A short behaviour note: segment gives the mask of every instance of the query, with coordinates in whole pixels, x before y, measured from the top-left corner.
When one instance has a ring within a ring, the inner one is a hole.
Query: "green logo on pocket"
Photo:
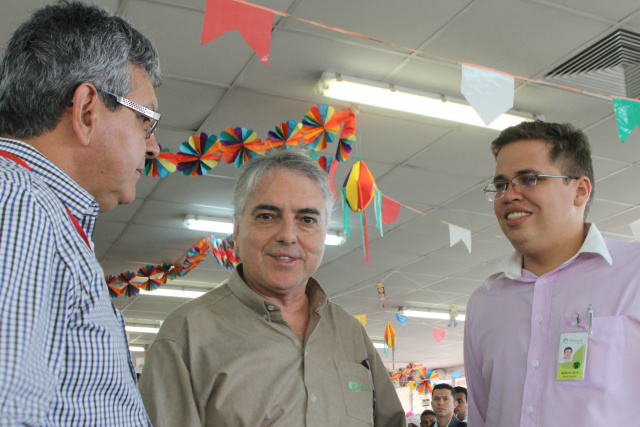
[[[573,368],[575,369],[579,369],[580,365],[580,362],[574,362],[573,364]]]
[[[348,385],[352,392],[359,392],[361,391],[366,392],[372,392],[372,388],[368,386],[359,384],[355,381],[349,381]]]

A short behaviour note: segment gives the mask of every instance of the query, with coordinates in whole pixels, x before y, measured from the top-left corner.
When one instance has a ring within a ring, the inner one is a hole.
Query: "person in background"
[[[94,254],[91,238],[98,213],[134,200],[136,183],[144,169],[145,156],[155,157],[160,149],[152,134],[159,118],[154,87],[160,84],[159,57],[151,42],[123,19],[94,6],[76,2],[61,2],[38,10],[16,30],[6,46],[0,64],[0,271],[0,425],[150,427],[150,423],[137,390],[135,369],[130,356],[122,315],[112,306],[103,271]]]
[[[469,424],[473,426],[528,426],[579,425],[583,427],[627,424],[638,416],[637,407],[621,402],[621,396],[634,396],[640,392],[640,366],[635,362],[640,350],[640,271],[640,243],[604,239],[596,225],[585,221],[593,195],[594,178],[590,147],[586,135],[572,125],[533,121],[505,129],[490,145],[497,162],[493,181],[485,189],[486,198],[492,203],[500,227],[514,248],[514,252],[500,263],[494,272],[471,296],[466,312],[464,353],[469,399]],[[573,374],[558,363],[560,351],[579,340],[586,351],[586,362]]]
[[[460,386],[454,387],[456,394],[457,407],[454,409],[454,413],[458,419],[462,421],[467,422],[467,412],[468,408],[467,397],[467,388]]]
[[[432,425],[435,421],[436,419],[436,415],[434,411],[432,410],[426,410],[424,411],[423,411],[420,417],[420,427],[428,427]]]
[[[413,414],[415,415],[408,416],[406,419],[407,423],[407,427],[420,427],[420,416]]]
[[[140,388],[144,402],[155,427],[197,426],[228,427],[351,426],[407,427],[404,412],[383,362],[359,321],[345,310],[329,301],[325,292],[312,276],[321,264],[334,196],[326,172],[306,154],[297,150],[286,150],[251,160],[240,168],[234,191],[234,241],[241,262],[233,272],[229,282],[179,307],[164,321],[147,357],[140,380]]]
[[[451,385],[444,383],[435,385],[432,391],[432,406],[436,415],[436,421],[431,425],[434,427],[465,427],[468,425],[454,416],[454,411],[457,406],[456,395],[456,391]]]

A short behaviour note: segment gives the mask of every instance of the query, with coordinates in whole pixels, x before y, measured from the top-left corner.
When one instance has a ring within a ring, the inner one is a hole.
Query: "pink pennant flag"
[[[251,47],[266,67],[268,66],[270,42],[274,14],[268,11],[237,2],[233,0],[207,0],[201,39],[202,45],[216,38],[233,29],[237,30]]]
[[[433,334],[434,337],[436,342],[440,342],[441,341],[445,338],[446,332],[447,331],[437,328],[434,327]]]
[[[400,209],[402,205],[398,202],[382,194],[381,213],[381,217],[382,226],[396,221],[398,217]]]

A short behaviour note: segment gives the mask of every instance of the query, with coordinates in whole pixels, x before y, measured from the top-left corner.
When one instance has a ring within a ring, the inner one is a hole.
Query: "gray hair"
[[[38,10],[16,30],[7,45],[0,67],[0,135],[7,135],[26,139],[37,136],[56,127],[79,85],[88,82],[100,89],[119,95],[126,95],[132,88],[132,65],[145,69],[154,87],[160,86],[161,82],[158,54],[151,41],[122,18],[111,14],[98,6],[74,2],[63,1],[57,4],[44,7]],[[112,97],[99,92],[106,106],[113,111],[121,107]]]
[[[324,197],[327,215],[330,216],[333,205],[333,194],[327,173],[312,159],[300,149],[289,149],[284,151],[273,152],[261,157],[254,158],[241,167],[237,179],[234,190],[234,216],[237,222],[242,217],[248,199],[265,175],[276,170],[284,170],[297,172],[302,174],[316,183]]]

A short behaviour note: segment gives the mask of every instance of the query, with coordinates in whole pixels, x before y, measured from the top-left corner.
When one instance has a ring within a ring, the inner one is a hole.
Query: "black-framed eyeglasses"
[[[513,189],[519,193],[523,190],[532,189],[536,187],[537,181],[541,178],[552,178],[575,179],[580,179],[576,176],[567,176],[543,174],[538,174],[531,172],[528,172],[517,175],[509,180],[502,180],[496,181],[488,185],[484,189],[484,193],[487,200],[491,202],[503,198],[510,183]]]
[[[112,96],[116,99],[116,102],[146,117],[150,120],[150,125],[143,128],[146,132],[146,139],[149,139],[153,135],[161,117],[161,114],[149,109],[126,98],[101,89],[96,90]]]

